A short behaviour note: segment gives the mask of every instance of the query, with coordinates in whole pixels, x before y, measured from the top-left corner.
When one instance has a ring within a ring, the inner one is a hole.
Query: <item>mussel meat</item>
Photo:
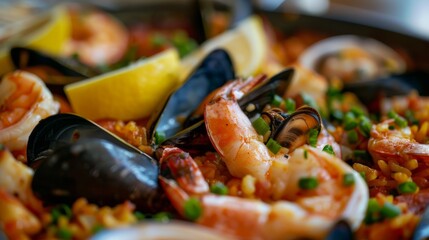
[[[212,91],[222,86],[229,80],[234,79],[235,75],[231,59],[225,50],[218,49],[210,53],[202,62],[190,76],[182,86],[171,94],[163,106],[164,107],[159,108],[159,111],[154,113],[148,123],[148,140],[153,143],[155,138],[155,134],[162,134],[167,139],[173,136],[185,127],[183,123],[189,116]]]
[[[158,166],[154,159],[147,155],[142,153],[131,152],[105,140],[96,138],[85,138],[72,143],[55,148],[51,154],[41,163],[35,172],[32,183],[32,189],[36,195],[46,203],[50,204],[59,203],[71,203],[80,197],[84,197],[89,201],[96,204],[113,206],[128,200],[134,203],[139,210],[146,212],[155,212],[161,209],[160,193],[158,186]]]
[[[10,56],[15,68],[25,70],[33,73],[37,75],[46,83],[52,85],[59,85],[61,86],[95,76],[99,74],[99,72],[81,63],[77,60],[73,58],[63,58],[50,56],[32,49],[21,47],[13,47],[10,51]]]
[[[270,137],[278,142],[282,146],[289,149],[289,151],[292,151],[298,147],[306,143],[308,134],[311,129],[315,129],[320,130],[322,123],[322,119],[320,115],[315,108],[304,106],[294,112],[290,114],[286,114],[277,109],[272,109],[261,114],[262,118],[269,124],[271,132]]]

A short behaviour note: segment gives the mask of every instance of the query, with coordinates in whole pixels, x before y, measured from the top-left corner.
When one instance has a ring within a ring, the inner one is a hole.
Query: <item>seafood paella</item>
[[[229,30],[223,16],[212,16],[213,29],[204,42],[189,28],[176,23],[125,25],[113,16],[99,10],[67,5],[54,8],[17,37],[7,36],[1,40],[0,73],[0,239],[309,239],[429,239],[429,101],[426,96],[429,74],[415,65],[403,46],[393,47],[375,39],[354,35],[333,36],[326,33],[305,30],[286,35],[274,27],[262,16],[250,16]],[[48,40],[57,35],[55,43]]]

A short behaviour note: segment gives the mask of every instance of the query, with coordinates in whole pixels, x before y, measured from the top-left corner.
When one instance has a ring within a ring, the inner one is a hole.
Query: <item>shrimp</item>
[[[196,219],[196,223],[212,228],[239,239],[291,239],[299,237],[320,238],[325,237],[329,230],[338,219],[345,218],[352,224],[353,228],[357,228],[362,220],[368,199],[368,195],[366,187],[360,176],[349,167],[333,156],[306,145],[295,150],[284,164],[281,174],[285,175],[287,179],[284,183],[290,192],[289,200],[281,200],[268,203],[253,199],[247,199],[236,197],[215,195],[208,192],[208,186],[194,161],[188,154],[177,148],[168,148],[164,150],[160,161],[161,167],[161,172],[168,172],[170,176],[159,176],[160,182],[172,204],[182,216],[186,217],[185,203],[192,197],[198,199],[202,209],[201,215]],[[318,190],[301,190],[297,189],[299,178],[302,174],[318,176],[321,181]],[[351,173],[355,179],[355,185],[350,187],[341,186],[341,173]],[[307,160],[303,157],[306,151],[308,155]],[[331,196],[321,192],[330,192]],[[169,171],[163,171],[166,167]]]
[[[79,9],[71,9],[72,29],[72,39],[66,44],[64,52],[67,55],[77,55],[80,61],[91,66],[97,66],[105,64],[111,64],[120,60],[125,53],[128,46],[128,33],[125,27],[119,22],[112,17],[104,13],[97,11],[89,11],[82,13],[78,13]]]
[[[28,208],[36,212],[43,212],[43,207],[41,201],[36,198],[33,193],[31,189],[31,183],[33,175],[33,170],[15,159],[10,152],[3,148],[2,150],[0,147],[0,189],[1,189],[11,195],[15,196]]]
[[[36,76],[30,73],[19,70],[6,75],[2,80],[0,84],[0,144],[4,145],[10,150],[21,150],[25,148],[31,131],[40,120],[49,116],[57,113],[59,109],[59,104],[55,102],[51,93],[41,80]]]
[[[9,238],[14,239],[26,239],[26,235],[32,235],[40,231],[41,227],[40,221],[28,210],[22,205],[20,201],[0,188],[0,229],[3,229]]]
[[[413,159],[425,162],[429,165],[429,145],[418,143],[413,137],[410,127],[399,128],[395,126],[393,119],[389,119],[373,126],[370,133],[370,138],[368,144],[368,149],[373,159],[378,160],[383,159],[394,160],[400,162]]]

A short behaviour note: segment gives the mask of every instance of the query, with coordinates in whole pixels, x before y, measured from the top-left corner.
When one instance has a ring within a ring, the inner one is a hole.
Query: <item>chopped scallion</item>
[[[330,145],[326,145],[323,147],[323,151],[328,153],[332,155],[335,155],[335,153],[332,146]]]
[[[305,148],[304,153],[304,158],[307,159],[308,157],[308,152]]]
[[[352,106],[350,110],[352,112],[356,115],[354,116],[358,116],[365,115],[365,111],[361,108],[357,106]]]
[[[219,195],[227,195],[228,193],[228,187],[226,187],[223,183],[219,182],[217,182],[212,185],[211,184],[210,191],[213,193]]]
[[[69,240],[67,239],[72,239],[73,235],[71,231],[67,229],[63,228],[59,228],[61,229],[58,229],[56,233],[56,237],[58,237],[60,239]]]
[[[164,140],[165,142],[166,137],[165,133],[161,131],[156,131],[155,134],[155,144],[159,144],[163,142]]]
[[[69,206],[65,204],[61,204],[51,210],[51,213],[52,223],[56,223],[60,217],[60,216],[64,216],[69,219],[72,217],[72,212]]]
[[[256,120],[252,122],[252,125],[255,129],[258,134],[263,135],[270,130],[270,128],[269,126],[262,117],[260,117],[256,119]]]
[[[406,120],[402,117],[392,110],[391,109],[388,113],[388,117],[394,119],[395,123],[401,128],[403,128],[407,126],[408,124]]]
[[[137,211],[133,213],[135,214],[134,215],[138,221],[144,220],[145,219],[145,215],[142,213],[138,211]]]
[[[273,99],[271,103],[272,105],[276,107],[280,107],[281,103],[284,101],[283,98],[278,95],[274,95]]]
[[[372,224],[381,220],[381,216],[380,213],[381,207],[377,200],[375,199],[369,199],[365,218],[364,220],[366,224]]]
[[[318,184],[318,181],[316,177],[306,177],[299,179],[299,180],[298,184],[301,189],[310,190],[317,188]]]
[[[185,217],[189,220],[194,221],[198,219],[201,216],[202,212],[202,208],[201,204],[199,200],[195,198],[191,198],[187,200],[184,205],[184,211]]]
[[[314,128],[309,130],[309,135],[308,139],[310,147],[311,146],[316,147],[319,133],[319,130]]]
[[[356,130],[353,129],[353,130],[348,131],[347,134],[347,139],[350,144],[354,144],[357,143],[358,139],[358,135]]]
[[[419,122],[415,117],[413,111],[409,109],[408,108],[405,112],[405,116],[409,123],[413,125],[418,125],[419,123]]]
[[[358,118],[359,124],[359,130],[364,137],[369,138],[370,136],[370,132],[372,127],[372,123],[371,123],[370,119],[362,115]]]
[[[351,186],[354,185],[355,181],[354,176],[352,173],[347,173],[343,175],[343,185],[349,187],[347,186]]]
[[[161,222],[169,222],[171,218],[171,215],[167,212],[160,212],[156,214],[151,217],[156,221]]]
[[[287,98],[285,101],[285,106],[288,113],[294,112],[296,109],[296,104],[294,100],[290,98]]]
[[[272,153],[277,154],[281,148],[281,145],[277,142],[271,138],[270,138],[267,143],[266,145],[267,147]]]
[[[386,201],[380,211],[382,217],[387,218],[392,218],[396,217],[401,214],[401,212],[400,208],[391,203],[387,202]]]
[[[350,130],[355,128],[358,124],[358,123],[353,112],[348,112],[344,115],[344,119],[343,121],[344,125],[344,129],[346,130]]]
[[[398,185],[398,190],[401,194],[405,194],[414,193],[416,192],[418,188],[416,184],[413,182],[404,182]]]

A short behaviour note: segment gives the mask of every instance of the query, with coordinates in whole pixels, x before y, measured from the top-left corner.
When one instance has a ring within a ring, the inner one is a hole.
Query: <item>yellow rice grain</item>
[[[373,187],[388,187],[395,188],[397,186],[397,182],[394,180],[389,180],[382,178],[384,179],[377,179],[370,181],[368,181],[368,186]]]
[[[408,177],[405,173],[399,172],[394,173],[392,174],[392,178],[396,180],[398,183],[402,183],[407,181],[409,179],[409,175]]]
[[[229,180],[226,186],[228,187],[228,194],[232,196],[241,196],[241,184],[242,180],[234,178],[234,179]]]
[[[391,174],[390,168],[389,167],[387,163],[383,160],[378,160],[377,163],[380,169],[385,176],[390,176]]]
[[[72,210],[73,214],[77,215],[78,214],[82,211],[83,211],[83,210],[87,204],[87,200],[83,198],[78,198],[80,199],[76,200],[72,207]]]
[[[425,138],[426,138],[429,127],[429,122],[426,121],[421,124],[419,129],[415,135],[415,140],[419,142],[424,142]]]
[[[418,161],[416,159],[413,159],[409,160],[403,164],[403,166],[410,170],[414,170],[414,169],[418,168]]]
[[[410,129],[413,135],[415,136],[417,133],[419,129],[417,125],[414,125],[410,127]]]
[[[411,171],[408,169],[403,167],[398,164],[393,162],[389,162],[388,164],[389,166],[391,171],[394,172],[401,172],[407,175],[407,176],[411,176]]]
[[[242,180],[241,188],[245,197],[254,197],[255,189],[256,178],[250,175],[246,175]]]
[[[378,174],[377,170],[370,168],[369,167],[359,163],[354,163],[353,166],[354,169],[359,172],[364,172],[365,174],[365,178],[367,182],[374,180],[377,178]]]

